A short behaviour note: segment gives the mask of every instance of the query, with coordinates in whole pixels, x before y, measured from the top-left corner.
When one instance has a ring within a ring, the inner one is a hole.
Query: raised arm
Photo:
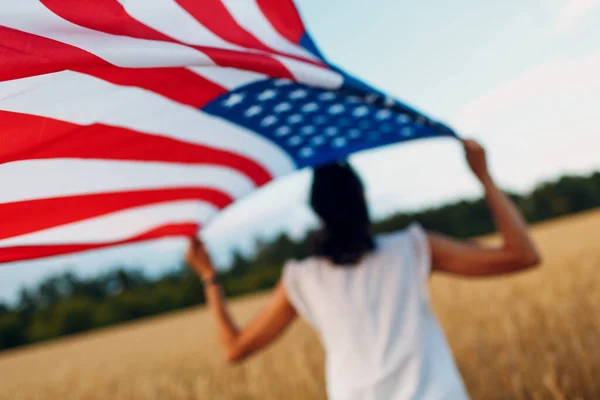
[[[288,300],[284,287],[280,282],[276,287],[264,308],[243,328],[238,328],[233,321],[226,307],[226,302],[219,284],[216,280],[217,275],[210,258],[202,243],[194,239],[190,244],[186,257],[187,262],[204,282],[205,296],[216,326],[218,338],[227,360],[231,362],[240,361],[273,342],[291,323],[297,315],[293,307]]]
[[[461,275],[482,276],[503,274],[522,270],[539,264],[540,258],[534,243],[528,234],[526,224],[522,216],[509,197],[498,189],[488,171],[485,152],[477,142],[466,139],[463,143],[467,161],[472,171],[484,187],[487,201],[492,213],[497,229],[502,237],[504,243],[498,248],[480,246],[470,242],[456,240],[442,235],[432,233],[428,234],[432,255],[432,269]]]

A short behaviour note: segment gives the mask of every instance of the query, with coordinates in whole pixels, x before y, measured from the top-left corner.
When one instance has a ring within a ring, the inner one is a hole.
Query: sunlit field
[[[431,281],[432,301],[447,333],[472,398],[480,399],[600,399],[600,211],[537,225],[532,231],[542,250],[544,264],[538,270],[510,277],[488,280],[470,280],[435,277]],[[240,365],[229,366],[222,360],[206,310],[199,308],[14,351],[0,353],[0,399],[303,399],[324,399],[323,353],[316,336],[305,323],[298,323],[286,333],[283,339],[263,353]],[[249,318],[263,303],[264,295],[257,295],[232,302],[232,307],[240,322]]]

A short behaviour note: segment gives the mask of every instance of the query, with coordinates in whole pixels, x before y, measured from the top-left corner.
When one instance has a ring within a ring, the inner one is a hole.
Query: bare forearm
[[[492,213],[497,229],[503,237],[505,250],[514,251],[520,255],[526,257],[537,258],[535,246],[528,234],[526,221],[511,199],[497,187],[491,177],[487,176],[481,180],[486,192],[486,198]]]
[[[236,326],[227,310],[225,300],[221,289],[215,285],[207,285],[205,291],[207,300],[217,327],[218,336],[226,359],[231,362],[241,361],[274,341],[294,319],[296,315],[295,311],[289,302],[283,285],[278,284],[266,305],[250,322],[240,329]]]
[[[226,307],[226,300],[221,288],[216,279],[217,272],[203,244],[198,238],[194,237],[190,241],[186,256],[186,261],[204,283],[205,297],[209,306],[211,315],[216,326],[218,338],[227,360],[231,362],[239,361],[267,346],[276,339],[293,320],[297,314],[288,300],[285,288],[281,282],[276,287],[266,306],[250,322],[240,329],[234,323]]]
[[[485,151],[475,140],[462,140],[467,161],[472,171],[485,188],[487,201],[492,213],[497,229],[503,237],[504,243],[503,248],[492,248],[472,244],[435,234],[428,234],[431,251],[433,269],[466,276],[488,276],[514,272],[535,266],[540,260],[534,245],[528,234],[526,222],[510,198],[497,188],[490,176],[488,169]]]
[[[220,286],[212,284],[205,287],[205,296],[212,316],[217,329],[217,333],[219,341],[226,355],[230,354],[235,346],[236,339],[238,335],[238,329],[228,312],[222,290]]]

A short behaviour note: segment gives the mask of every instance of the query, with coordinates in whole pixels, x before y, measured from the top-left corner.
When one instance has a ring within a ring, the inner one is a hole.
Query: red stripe
[[[0,204],[0,239],[4,239],[55,227],[117,212],[136,207],[153,204],[184,200],[200,200],[211,204],[221,210],[234,201],[230,196],[220,191],[209,188],[195,187],[185,188],[141,190],[125,192],[103,193],[44,199],[40,199]],[[48,212],[48,210],[60,210],[60,212]]]
[[[30,159],[74,158],[165,162],[189,164],[203,164],[224,166],[237,170],[250,178],[259,187],[272,179],[270,173],[253,159],[231,152],[160,136],[141,133],[129,129],[100,124],[95,124],[83,126],[53,119],[26,114],[10,112],[0,110],[0,163]]]
[[[192,237],[197,233],[198,225],[190,222],[191,223],[170,224],[161,226],[127,239],[119,241],[101,243],[85,244],[59,245],[19,246],[4,248],[0,248],[0,263],[21,261],[67,254],[133,243],[168,237]]]
[[[271,52],[273,51],[241,26],[236,21],[223,4],[221,0],[202,0],[202,2],[195,0],[175,0],[178,4],[192,15],[196,20],[220,37],[227,41],[244,47]]]
[[[138,21],[130,16],[121,4],[116,0],[40,0],[47,8],[60,17],[74,24],[94,30],[114,35],[134,37],[136,38],[160,41],[173,42],[171,38]]]
[[[19,51],[11,48],[5,47],[7,44],[5,43],[8,29],[0,26],[0,60],[3,60],[0,64],[0,82],[5,81],[43,74],[57,70],[57,66],[51,66],[49,62],[36,55]]]
[[[117,68],[110,66],[106,68],[84,69],[69,69],[88,74],[118,85],[139,87],[154,92],[176,101],[199,109],[216,98],[227,93],[227,89],[185,68],[139,68],[135,69]]]
[[[0,48],[3,56],[0,65],[0,81],[10,80],[56,72],[68,69],[78,72],[85,73],[119,85],[140,87],[164,96],[177,102],[199,108],[216,97],[225,93],[226,89],[184,68],[140,68],[134,69],[117,67],[94,55],[82,49],[50,39],[39,36],[0,26]]]
[[[298,44],[305,33],[306,30],[293,0],[257,0],[257,3],[262,12],[276,30],[284,37],[293,43]]]
[[[206,54],[215,61],[215,63],[222,67],[228,67],[255,72],[276,78],[283,78],[291,80],[295,80],[294,75],[279,61],[269,56],[265,56],[260,54],[226,50],[217,48],[207,48],[198,46],[194,46]],[[312,61],[305,61],[312,63]]]
[[[74,24],[105,33],[142,39],[153,40],[181,44],[198,50],[205,54],[220,66],[244,69],[276,77],[292,79],[292,75],[282,63],[267,55],[227,50],[204,46],[193,46],[182,43],[138,21],[129,15],[120,3],[115,0],[42,0],[43,4],[50,10],[62,18]]]

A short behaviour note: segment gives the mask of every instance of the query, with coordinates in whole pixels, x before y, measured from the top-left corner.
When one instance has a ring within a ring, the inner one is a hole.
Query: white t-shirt
[[[289,261],[283,270],[283,280],[289,299],[297,311],[319,334],[326,353],[326,375],[328,398],[332,400],[438,400],[442,399],[463,400],[468,397],[448,344],[434,314],[429,301],[427,281],[430,273],[430,253],[426,236],[420,225],[414,224],[404,231],[377,237],[377,250],[362,259],[358,265],[350,268],[337,267],[322,258],[310,258],[303,261]]]

